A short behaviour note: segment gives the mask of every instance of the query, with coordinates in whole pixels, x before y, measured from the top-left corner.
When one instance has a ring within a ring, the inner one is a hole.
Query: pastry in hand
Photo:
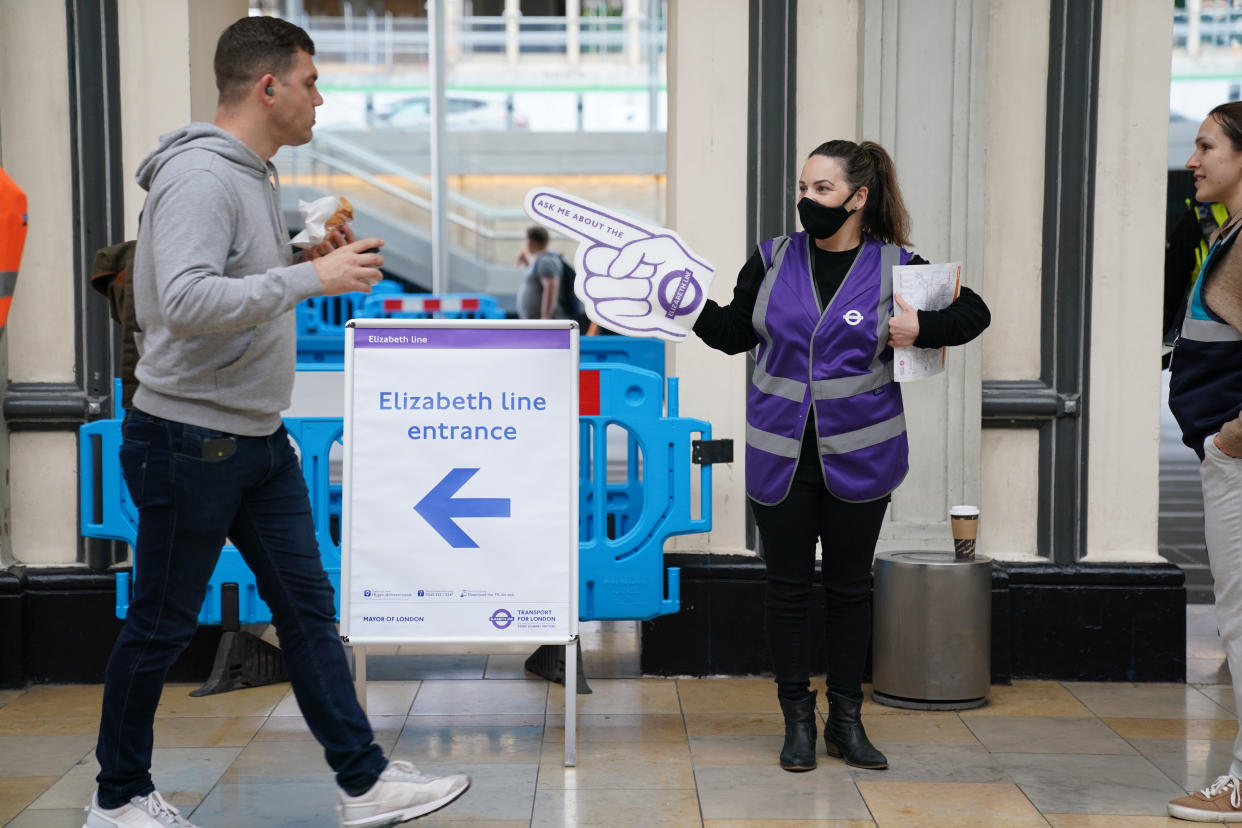
[[[343,226],[353,220],[354,216],[352,206],[348,200],[344,197],[340,197],[337,209],[325,222],[325,235],[329,235],[336,230],[343,230]]]

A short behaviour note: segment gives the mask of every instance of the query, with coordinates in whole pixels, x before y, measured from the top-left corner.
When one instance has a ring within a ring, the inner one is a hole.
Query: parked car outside
[[[445,100],[445,122],[448,130],[485,130],[529,129],[529,119],[523,112],[511,109],[507,94],[449,92]],[[372,127],[378,129],[425,129],[430,127],[430,95],[423,93],[401,98],[376,111],[372,119]]]

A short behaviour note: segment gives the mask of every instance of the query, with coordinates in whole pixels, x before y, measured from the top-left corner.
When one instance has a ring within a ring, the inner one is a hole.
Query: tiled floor
[[[564,768],[564,690],[524,673],[525,650],[450,653],[402,648],[369,657],[368,708],[380,743],[389,754],[433,771],[466,771],[475,782],[462,799],[420,823],[486,825],[890,826],[1054,826],[1061,828],[1186,825],[1164,817],[1166,800],[1209,783],[1228,763],[1237,722],[1209,605],[1188,607],[1189,684],[1145,685],[1032,681],[992,688],[987,707],[958,713],[901,711],[866,702],[863,716],[872,737],[891,759],[887,772],[855,770],[823,755],[817,771],[792,775],[776,767],[782,725],[770,679],[638,679],[635,625],[584,625],[584,661],[594,694],[579,696],[577,766]],[[160,790],[203,826],[335,826],[335,784],[285,684],[190,699],[187,685],[168,687],[156,723],[155,777]],[[92,752],[100,686],[36,686],[23,691],[0,691],[0,822],[22,827],[77,828],[97,770]]]

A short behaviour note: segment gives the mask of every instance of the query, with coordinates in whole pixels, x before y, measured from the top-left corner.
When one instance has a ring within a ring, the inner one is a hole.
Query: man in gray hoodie
[[[431,777],[406,762],[385,760],[357,698],[335,622],[333,590],[321,564],[306,487],[280,413],[290,404],[296,358],[295,306],[307,297],[369,290],[380,277],[382,240],[337,234],[296,263],[281,210],[277,172],[270,159],[281,146],[305,144],[311,137],[319,96],[313,43],[301,28],[272,17],[248,17],[236,22],[221,35],[214,58],[219,100],[215,124],[196,123],[168,135],[142,165],[137,180],[147,191],[133,270],[139,386],[123,426],[122,466],[139,514],[134,590],[127,617],[108,664],[96,756],[100,765],[97,791],[87,809],[86,828],[192,826],[155,789],[150,773],[154,717],[168,669],[193,636],[210,575],[227,536],[254,572],[260,595],[270,608],[298,705],[336,775],[343,825],[386,825],[420,816],[451,802],[470,785],[466,776]]]

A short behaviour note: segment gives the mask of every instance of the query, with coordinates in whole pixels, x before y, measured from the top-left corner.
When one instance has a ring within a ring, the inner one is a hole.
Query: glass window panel
[[[356,228],[384,237],[387,275],[407,291],[430,291],[433,243],[448,245],[443,291],[489,295],[507,312],[514,312],[524,269],[516,263],[529,221],[523,211],[524,195],[533,186],[552,186],[658,225],[665,222],[666,0],[580,0],[576,21],[571,22],[565,0],[521,0],[518,16],[505,16],[505,0],[445,0],[445,126],[442,162],[447,177],[447,220],[443,240],[432,240],[431,136],[428,20],[421,10],[412,14],[408,3],[378,1],[337,3],[279,0],[263,11],[285,15],[308,31],[316,43],[324,105],[318,110],[315,139],[304,147],[283,149],[276,159],[285,187],[285,206],[291,229],[301,228],[297,202],[325,195],[347,195],[356,207]],[[575,244],[554,234],[551,246],[572,259]]]

